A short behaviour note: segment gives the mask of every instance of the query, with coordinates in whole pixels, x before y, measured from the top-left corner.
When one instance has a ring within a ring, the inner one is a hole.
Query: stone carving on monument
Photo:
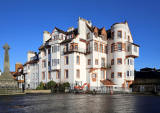
[[[3,47],[5,51],[4,60],[4,70],[0,77],[0,94],[14,94],[19,93],[22,91],[18,88],[18,84],[16,80],[14,80],[14,79],[11,73],[10,72],[9,54],[9,50],[10,48],[8,44],[5,44]]]

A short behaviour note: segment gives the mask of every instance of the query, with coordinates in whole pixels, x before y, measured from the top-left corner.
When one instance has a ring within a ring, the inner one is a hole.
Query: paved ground
[[[48,94],[38,95],[40,94],[33,94],[31,95],[27,94],[29,95],[9,96],[0,96],[0,113],[160,113],[160,96],[152,96],[132,95],[87,95],[81,94],[83,95],[65,94],[58,94],[54,95]]]

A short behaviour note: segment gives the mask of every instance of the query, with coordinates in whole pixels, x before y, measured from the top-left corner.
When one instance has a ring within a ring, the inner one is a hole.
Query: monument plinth
[[[4,60],[4,70],[1,76],[0,77],[0,93],[1,95],[6,94],[15,94],[20,92],[22,91],[18,88],[18,84],[16,80],[15,81],[11,73],[10,72],[10,67],[9,58],[9,54],[8,52],[10,48],[8,44],[5,44],[3,47],[5,51]]]

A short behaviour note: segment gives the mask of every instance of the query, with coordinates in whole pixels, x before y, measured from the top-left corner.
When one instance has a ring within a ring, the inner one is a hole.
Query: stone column
[[[8,52],[10,48],[8,44],[6,43],[3,47],[5,51],[4,62],[4,73],[9,73],[10,71],[9,57],[9,53]]]

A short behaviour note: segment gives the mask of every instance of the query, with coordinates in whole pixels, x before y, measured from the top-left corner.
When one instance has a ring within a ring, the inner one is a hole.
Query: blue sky
[[[3,57],[4,51],[2,47],[6,42],[11,46],[10,55],[10,60],[11,70],[14,71],[14,66],[16,62],[25,63],[27,59],[27,51],[31,50],[34,51],[38,51],[38,47],[42,44],[42,35],[44,30],[52,31],[55,26],[61,29],[65,30],[70,26],[77,27],[77,21],[79,16],[92,21],[93,25],[96,25],[97,27],[101,27],[105,26],[106,29],[109,29],[111,25],[117,22],[121,22],[127,20],[129,24],[132,35],[135,43],[140,45],[140,56],[136,59],[135,64],[135,69],[139,69],[145,67],[153,67],[160,68],[160,62],[159,58],[160,54],[160,35],[159,37],[160,29],[160,1],[158,0],[0,0],[0,69],[3,70]]]

